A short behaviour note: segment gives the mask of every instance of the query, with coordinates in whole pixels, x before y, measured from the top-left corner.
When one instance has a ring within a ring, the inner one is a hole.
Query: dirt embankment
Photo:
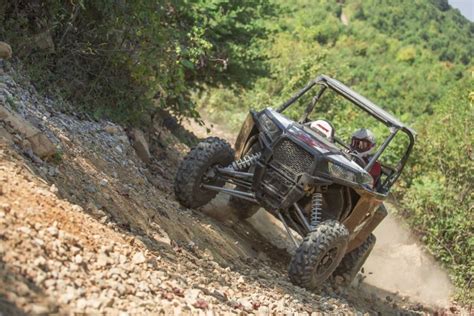
[[[48,158],[42,159],[32,152],[23,135],[5,121],[0,120],[0,315],[99,313],[110,315],[128,315],[196,313],[257,313],[263,315],[288,312],[308,314],[314,312],[337,313],[369,313],[414,314],[431,309],[381,289],[382,297],[355,288],[347,290],[327,285],[317,292],[310,292],[292,285],[285,272],[289,256],[283,246],[287,241],[277,223],[262,224],[267,214],[261,213],[247,222],[238,222],[226,216],[224,221],[219,221],[198,211],[181,207],[174,199],[172,191],[173,176],[178,162],[187,148],[158,122],[146,136],[151,159],[146,163],[136,155],[136,137],[130,142],[130,132],[109,122],[93,122],[55,111],[66,106],[39,95],[28,81],[12,69],[0,72],[0,105],[41,131],[56,146],[56,153]],[[218,201],[208,212],[224,211],[224,205]]]

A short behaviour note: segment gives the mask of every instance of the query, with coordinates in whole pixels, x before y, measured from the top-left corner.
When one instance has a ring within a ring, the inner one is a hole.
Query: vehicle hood
[[[287,134],[291,135],[311,148],[311,151],[316,151],[318,155],[338,165],[343,166],[356,173],[368,173],[364,169],[355,162],[347,158],[336,145],[319,136],[308,133],[301,125],[272,109],[267,109],[267,110],[280,126],[285,130]]]

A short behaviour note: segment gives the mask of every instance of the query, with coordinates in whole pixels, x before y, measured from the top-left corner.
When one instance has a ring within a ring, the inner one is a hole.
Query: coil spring
[[[242,158],[238,160],[233,162],[230,167],[231,167],[235,170],[242,170],[251,166],[256,163],[261,156],[261,152],[256,152],[258,153],[246,155]]]
[[[310,226],[311,230],[314,230],[320,224],[321,220],[322,200],[322,194],[318,192],[317,192],[312,195],[312,206],[310,218]]]

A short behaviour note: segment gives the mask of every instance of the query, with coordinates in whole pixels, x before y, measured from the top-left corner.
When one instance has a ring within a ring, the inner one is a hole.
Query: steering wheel
[[[357,162],[361,167],[365,168],[366,164],[367,165],[366,161],[359,156],[356,151],[350,150],[348,152],[351,157],[354,159],[351,159]]]

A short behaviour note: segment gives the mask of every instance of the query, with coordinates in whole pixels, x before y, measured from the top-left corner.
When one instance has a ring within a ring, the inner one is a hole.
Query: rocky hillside
[[[227,215],[225,221],[219,221],[197,210],[183,208],[175,200],[172,191],[173,176],[178,162],[187,148],[157,120],[153,128],[144,133],[137,129],[127,130],[106,120],[98,122],[72,114],[68,105],[38,94],[27,78],[9,68],[0,70],[0,315],[93,314],[121,315],[170,314],[231,314],[319,313],[370,314],[378,312],[390,314],[415,314],[436,311],[390,292],[379,297],[356,288],[344,289],[328,284],[319,292],[310,292],[292,285],[287,278],[286,269],[289,259],[287,251],[270,244],[251,222],[239,222]],[[270,222],[266,229],[278,232],[279,227]],[[440,312],[457,312],[455,307]],[[224,205],[217,204],[221,211]]]

